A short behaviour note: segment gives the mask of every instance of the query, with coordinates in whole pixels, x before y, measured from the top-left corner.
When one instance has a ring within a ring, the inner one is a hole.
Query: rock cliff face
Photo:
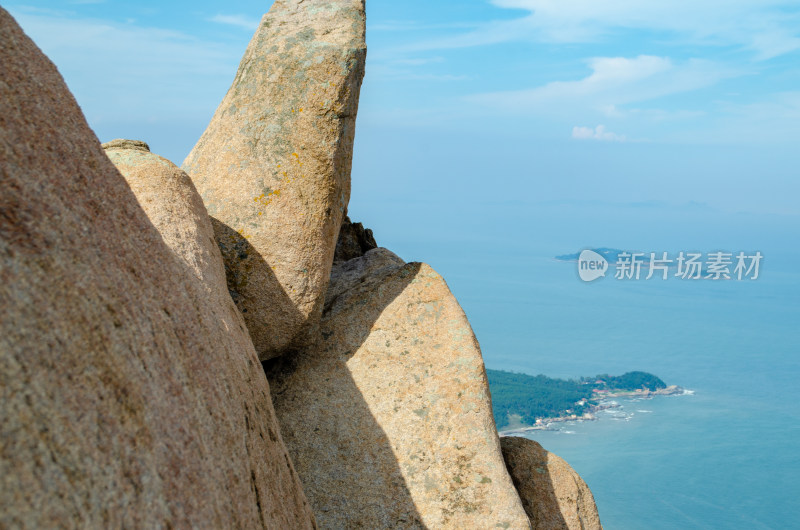
[[[376,244],[371,232],[346,218],[355,115],[364,62],[364,5],[362,0],[278,0],[262,21],[229,92],[185,165],[192,177],[136,140],[116,140],[101,147],[58,73],[3,9],[0,15],[0,366],[0,528],[86,527],[275,528],[391,528],[601,528],[590,492],[568,465],[531,442],[497,438],[480,349],[467,319],[442,277],[425,264],[407,263]],[[270,390],[259,356],[273,381]]]
[[[406,263],[380,247],[334,267],[319,334],[315,344],[286,360],[274,362],[269,371],[274,401],[286,441],[320,525],[326,528],[384,528],[392,526],[442,528],[528,528],[528,519],[503,463],[480,350],[465,315],[440,276],[426,264]]]
[[[519,437],[502,437],[501,442],[503,455],[512,478],[534,529],[545,530],[602,530],[593,495],[584,481],[564,460],[545,450],[535,441]]]
[[[364,0],[277,0],[265,15],[243,58],[234,81],[204,134],[182,165],[199,189],[211,216],[216,219],[215,228],[229,273],[229,285],[237,306],[241,309],[260,357],[267,360],[301,341],[319,320],[339,227],[350,196],[350,170],[358,99],[366,55]]]
[[[0,528],[82,527],[313,528],[314,520],[280,438],[264,376],[251,345],[225,327],[226,312],[198,286],[197,272],[170,249],[145,215],[125,181],[106,156],[57,71],[4,10],[0,9],[0,55],[4,67],[0,87],[0,389]],[[180,221],[187,232],[198,231],[191,216]]]

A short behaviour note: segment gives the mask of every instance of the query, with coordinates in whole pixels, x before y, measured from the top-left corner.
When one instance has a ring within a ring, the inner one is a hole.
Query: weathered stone
[[[535,441],[520,437],[502,437],[501,441],[502,451],[508,470],[519,493],[533,528],[537,530],[602,530],[596,505],[592,494],[585,482],[564,460],[544,449]]]
[[[334,267],[317,343],[293,356],[272,360],[267,366],[274,401],[284,437],[321,528],[496,528],[529,528],[528,519],[504,465],[492,413],[486,377],[479,347],[465,316],[443,279],[427,265],[416,263],[405,264],[391,252],[380,248]]]
[[[150,152],[146,142],[119,139],[102,144],[108,157],[127,181],[144,211],[175,255],[185,263],[198,279],[197,285],[214,297],[212,301],[224,309],[226,324],[248,355],[253,347],[242,318],[228,294],[224,266],[209,216],[200,196],[188,175],[167,159]]]
[[[102,147],[107,150],[111,149],[128,150],[136,150],[150,152],[149,144],[139,140],[121,139],[116,139],[102,144]]]
[[[342,294],[359,284],[383,275],[405,265],[404,261],[392,252],[384,248],[376,248],[364,259],[353,259],[336,265],[333,270],[336,279],[330,283],[326,296],[325,309],[329,309],[332,303]]]
[[[215,229],[229,272],[229,287],[244,316],[260,358],[268,359],[302,342],[319,320],[340,224],[350,196],[350,173],[358,98],[366,54],[364,0],[278,0],[264,17],[241,62],[236,78],[208,127],[183,164],[199,190],[211,216],[216,218]]]
[[[361,223],[352,223],[346,215],[340,229],[334,257],[334,263],[350,260],[362,256],[369,250],[377,248],[377,244],[375,240],[371,229],[365,229]]]
[[[279,435],[265,377],[255,355],[226,326],[226,316],[206,291],[197,288],[196,271],[176,256],[149,221],[126,182],[108,159],[57,71],[4,10],[0,9],[0,200],[0,486],[0,528],[312,528],[313,517]]]

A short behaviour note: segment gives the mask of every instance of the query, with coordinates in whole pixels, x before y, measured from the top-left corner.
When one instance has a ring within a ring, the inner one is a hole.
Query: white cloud
[[[393,62],[402,66],[398,67],[392,65],[375,62],[368,64],[367,70],[370,80],[378,80],[382,79],[387,80],[424,81],[463,81],[470,78],[465,75],[457,75],[438,72],[427,72],[416,69],[417,70],[408,67],[422,66],[428,63],[426,62],[415,63],[417,62],[405,63],[399,60]]]
[[[556,81],[531,89],[490,93],[471,96],[469,100],[494,106],[507,107],[517,110],[561,111],[568,106],[594,110],[609,116],[620,115],[620,106],[632,103],[652,100],[673,94],[696,90],[712,85],[720,80],[740,73],[708,61],[693,59],[676,64],[670,58],[642,55],[633,58],[617,57],[601,57],[587,60],[592,73],[582,79],[574,81]]]
[[[641,118],[654,123],[673,122],[677,121],[694,120],[707,116],[709,111],[698,110],[672,109],[668,110],[660,108],[626,108],[624,109],[613,106],[600,108],[601,113],[606,117],[615,119],[626,118]]]
[[[209,21],[229,25],[236,26],[250,31],[254,31],[258,27],[260,20],[242,15],[228,15],[218,14],[208,19]]]
[[[624,135],[620,135],[606,130],[604,125],[598,125],[593,129],[589,127],[577,126],[573,127],[572,134],[572,139],[590,139],[604,141],[610,141],[623,142],[627,139]]]
[[[691,43],[718,46],[731,46],[752,50],[758,59],[766,59],[800,49],[800,7],[796,0],[514,0],[492,0],[497,7],[526,10],[529,14],[513,20],[493,21],[467,33],[418,44],[417,49],[456,48],[522,40],[539,42],[580,43],[597,42],[622,30],[646,30],[660,33],[659,38],[677,40],[682,44]]]
[[[695,129],[685,134],[710,137],[713,133],[715,141],[779,144],[795,144],[800,136],[800,91],[769,94],[765,95],[761,100],[744,104],[729,102],[719,102],[719,114],[714,124],[713,132]]]
[[[410,66],[418,66],[437,63],[444,63],[444,57],[431,57],[429,58],[416,58],[398,59],[393,61],[394,63],[399,64]]]
[[[419,31],[428,30],[465,29],[473,29],[480,26],[480,24],[466,22],[455,22],[432,24],[426,24],[415,21],[403,20],[386,20],[381,22],[370,24],[369,31],[394,32]]]
[[[67,14],[56,15],[15,8],[11,12],[23,29],[57,66],[80,105],[90,124],[103,142],[118,137],[132,137],[146,140],[155,151],[179,163],[202,132],[231,83],[243,50],[234,44],[205,41],[182,32],[88,18],[80,18]]]
[[[228,46],[205,41],[178,31],[47,13],[30,13],[26,11],[12,13],[24,30],[70,79],[84,78],[92,83],[109,88],[116,84],[147,85],[159,80],[163,84],[187,77],[227,75],[232,79],[241,51]]]

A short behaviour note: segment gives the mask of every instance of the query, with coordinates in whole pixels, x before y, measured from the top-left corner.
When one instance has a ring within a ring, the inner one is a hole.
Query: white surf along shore
[[[694,394],[694,390],[688,390],[676,385],[672,385],[665,388],[653,391],[645,389],[640,389],[632,391],[618,391],[598,392],[598,401],[589,411],[581,415],[573,414],[567,414],[555,417],[537,419],[535,425],[525,425],[499,431],[499,436],[511,436],[518,435],[533,431],[550,430],[557,430],[560,423],[576,421],[598,421],[597,413],[606,410],[619,408],[623,406],[613,399],[622,398],[631,400],[650,399],[659,396],[669,396],[690,395]],[[650,411],[637,411],[641,412],[652,412]]]

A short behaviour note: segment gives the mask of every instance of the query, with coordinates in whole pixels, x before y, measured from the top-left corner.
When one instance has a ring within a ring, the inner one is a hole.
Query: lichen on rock
[[[181,166],[195,182],[211,215],[217,220],[215,227],[231,281],[229,286],[244,317],[260,357],[266,360],[302,343],[319,320],[338,233],[350,196],[350,175],[357,106],[366,53],[364,0],[277,0],[266,14],[246,51],[232,85],[198,143]],[[240,252],[238,237],[245,238],[252,252]]]

